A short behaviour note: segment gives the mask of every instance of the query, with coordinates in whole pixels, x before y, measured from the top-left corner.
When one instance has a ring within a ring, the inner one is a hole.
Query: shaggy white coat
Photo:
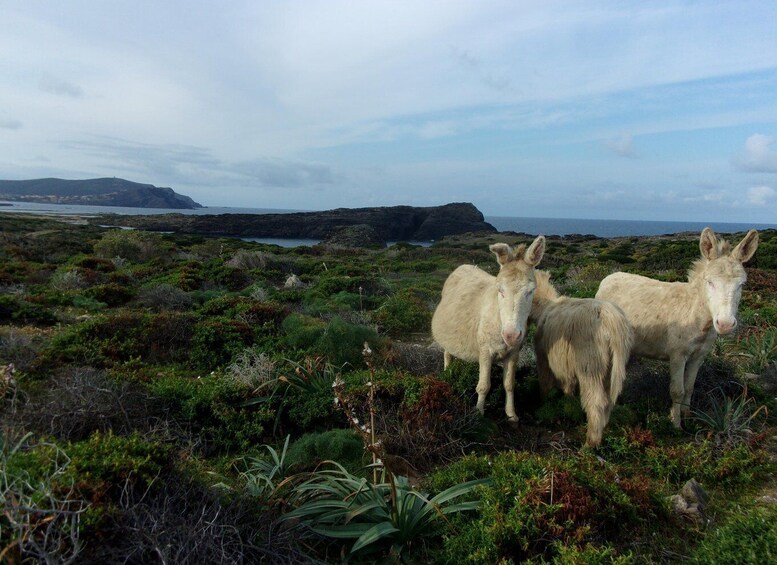
[[[541,260],[545,247],[545,238],[539,235],[527,250],[521,245],[514,251],[505,243],[492,244],[489,248],[496,256],[500,269],[496,277],[473,265],[461,265],[445,281],[440,302],[432,317],[432,334],[434,339],[444,350],[444,367],[448,367],[453,356],[466,361],[479,362],[478,397],[477,409],[483,414],[487,394],[491,385],[491,366],[494,359],[504,363],[504,386],[506,394],[505,413],[510,421],[517,421],[514,405],[514,389],[516,362],[524,339],[535,285],[534,268]]]
[[[604,300],[575,298],[560,296],[552,284],[548,272],[535,271],[536,289],[530,319],[538,324],[534,341],[540,387],[544,397],[553,386],[559,386],[566,395],[572,395],[579,388],[581,404],[587,416],[586,446],[599,446],[611,412],[621,392],[626,375],[626,367],[633,342],[633,333],[624,313],[618,306]]]
[[[619,272],[608,276],[601,282],[596,297],[614,302],[622,308],[635,332],[634,355],[669,361],[670,377],[670,393],[672,400],[670,417],[676,428],[681,426],[681,415],[688,415],[696,377],[701,364],[712,348],[717,335],[730,333],[736,326],[736,316],[746,273],[742,265],[752,257],[758,247],[758,232],[752,229],[733,250],[727,242],[718,240],[710,227],[701,232],[700,243],[701,259],[696,261],[689,273],[688,282],[664,282],[633,274]]]

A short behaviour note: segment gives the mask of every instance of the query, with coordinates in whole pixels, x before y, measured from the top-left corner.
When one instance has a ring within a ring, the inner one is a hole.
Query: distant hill
[[[160,231],[217,236],[293,238],[323,240],[336,235],[347,227],[353,236],[354,229],[370,228],[371,235],[365,243],[373,244],[379,241],[426,241],[439,239],[444,236],[472,232],[496,233],[497,229],[484,220],[482,213],[472,203],[452,203],[441,206],[427,207],[395,206],[391,207],[345,208],[324,211],[275,214],[251,214],[189,215],[176,213],[153,215],[123,215],[111,216],[109,223],[113,225],[131,227],[153,231]],[[89,220],[96,224],[107,223],[105,216]]]
[[[179,194],[170,188],[138,183],[114,177],[79,180],[68,180],[52,178],[25,180],[0,180],[0,200],[61,204],[156,208],[185,209],[203,208],[200,204],[194,201],[190,197]]]

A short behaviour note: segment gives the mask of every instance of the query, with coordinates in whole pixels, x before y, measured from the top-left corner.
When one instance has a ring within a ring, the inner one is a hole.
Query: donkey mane
[[[695,283],[701,280],[712,260],[702,257],[694,261],[688,272],[688,283]],[[741,264],[735,261],[729,262],[719,262],[716,266],[720,275],[733,278],[741,276],[743,271]],[[719,240],[717,246],[717,256],[722,257],[730,255],[732,247],[729,241]]]

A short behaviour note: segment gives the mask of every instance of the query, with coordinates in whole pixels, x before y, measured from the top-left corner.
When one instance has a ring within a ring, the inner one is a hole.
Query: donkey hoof
[[[508,424],[512,427],[518,427],[519,420],[517,416],[510,416],[507,418]]]

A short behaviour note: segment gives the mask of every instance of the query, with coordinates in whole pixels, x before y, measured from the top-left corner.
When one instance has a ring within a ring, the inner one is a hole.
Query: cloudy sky
[[[118,177],[173,188],[205,205],[303,209],[406,204],[425,206],[470,200],[487,215],[700,221],[777,222],[777,3],[773,1],[446,1],[299,0],[278,1],[10,0],[0,3],[0,179]]]

